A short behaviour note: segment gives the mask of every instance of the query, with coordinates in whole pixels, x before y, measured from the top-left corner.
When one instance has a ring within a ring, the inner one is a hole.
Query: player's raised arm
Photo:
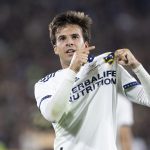
[[[66,111],[66,113],[68,112],[68,108],[70,93],[73,84],[75,80],[75,77],[76,73],[69,69],[70,68],[66,69],[61,72],[56,72],[56,74],[53,78],[43,82],[44,81],[40,81],[35,84],[35,97],[37,102],[37,106],[38,106],[44,118],[51,122],[55,121],[57,122]],[[46,86],[49,84],[51,86]]]
[[[115,57],[118,63],[119,64],[123,66],[129,66],[135,74],[136,74],[142,85],[142,88],[137,90],[135,94],[136,96],[137,94],[138,92],[138,97],[137,99],[138,103],[144,104],[145,105],[150,106],[150,77],[149,73],[146,71],[142,65],[135,57],[131,52],[129,49],[120,49],[115,52]],[[136,98],[135,99],[136,101]]]

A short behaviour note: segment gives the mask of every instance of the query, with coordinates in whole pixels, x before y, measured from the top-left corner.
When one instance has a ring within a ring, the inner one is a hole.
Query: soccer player
[[[131,128],[134,122],[133,112],[133,108],[132,104],[129,100],[128,101],[126,97],[120,94],[118,94],[118,99],[116,119],[117,117],[117,131],[118,129],[117,136],[117,146],[118,150],[132,150],[133,139],[132,136],[132,130]]]
[[[115,54],[108,52],[91,59],[89,56],[90,51],[94,50],[96,46],[90,46],[90,28],[92,21],[90,17],[82,12],[69,11],[58,15],[52,20],[49,26],[51,41],[53,45],[55,54],[59,56],[62,69],[48,75],[35,84],[35,96],[37,103],[37,105],[43,115],[48,121],[52,122],[56,135],[54,146],[54,150],[116,150],[116,116],[117,94],[118,92],[123,93],[130,99],[138,103],[145,105],[150,106],[150,75],[145,70],[141,64],[133,55],[129,49],[120,49],[115,52]],[[138,77],[142,84],[141,85],[121,66],[123,65],[129,66]]]

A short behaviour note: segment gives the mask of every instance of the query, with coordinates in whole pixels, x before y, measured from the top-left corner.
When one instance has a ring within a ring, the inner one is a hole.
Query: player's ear
[[[54,52],[57,56],[58,54],[58,50],[56,45],[53,46]]]
[[[86,48],[89,47],[89,44],[86,40],[85,42],[85,46]]]

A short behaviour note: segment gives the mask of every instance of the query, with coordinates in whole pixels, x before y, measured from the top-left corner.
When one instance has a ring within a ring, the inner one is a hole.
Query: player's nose
[[[69,47],[74,45],[73,40],[72,38],[67,38],[66,42],[66,46]]]

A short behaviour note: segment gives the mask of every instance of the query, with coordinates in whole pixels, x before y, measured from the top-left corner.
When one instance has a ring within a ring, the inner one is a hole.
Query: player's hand
[[[80,69],[82,65],[84,65],[86,62],[87,64],[89,52],[94,49],[95,49],[95,46],[89,46],[91,47],[87,47],[83,49],[77,50],[74,54],[69,67],[71,69],[77,73]]]
[[[129,66],[132,70],[133,69],[137,68],[140,64],[140,63],[134,56],[129,49],[123,48],[125,49],[120,49],[116,50],[115,55],[116,61],[117,59],[118,64],[125,66]]]

